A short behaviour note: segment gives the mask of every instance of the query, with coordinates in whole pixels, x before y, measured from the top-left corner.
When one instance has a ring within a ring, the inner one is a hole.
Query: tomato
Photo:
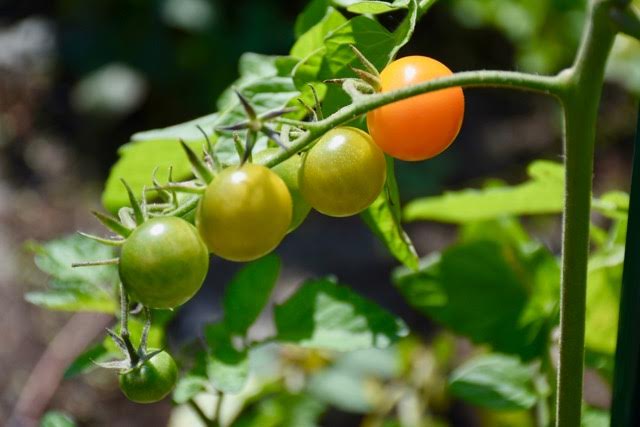
[[[124,371],[119,374],[119,384],[122,391],[129,400],[139,403],[153,403],[161,400],[169,394],[173,389],[177,381],[178,375],[178,369],[174,360],[169,353],[165,351],[161,351],[147,360],[128,370]]]
[[[291,224],[292,214],[292,199],[286,185],[280,177],[269,169],[260,165],[247,163],[242,166],[231,166],[220,172],[208,186],[200,202],[196,220],[196,224],[205,243],[213,254],[232,261],[248,261],[256,259],[272,251],[282,240]]]
[[[302,164],[302,158],[298,154],[293,156],[270,169],[274,172],[283,180],[287,187],[292,198],[293,207],[292,214],[292,220],[288,231],[290,232],[297,228],[304,220],[307,216],[311,208],[309,204],[303,198],[299,188],[299,171]],[[254,157],[255,163],[265,163],[275,156],[280,152],[280,148],[271,148],[258,152]]]
[[[365,209],[375,200],[382,190],[386,177],[386,161],[383,153],[374,143],[368,134],[356,128],[350,127],[338,127],[326,133],[306,154],[300,173],[300,184],[302,195],[313,208],[329,216],[341,217],[353,215]]]
[[[148,307],[166,309],[178,306],[189,300],[200,288],[207,274],[209,263],[208,251],[196,228],[185,220],[175,217],[152,218],[136,228],[123,244],[119,264],[120,279],[131,297]]]
[[[367,113],[367,123],[370,134],[383,151],[391,156],[402,160],[415,161],[431,158],[441,153],[452,143],[460,130],[464,114],[464,96],[461,87],[454,87],[420,95],[383,106]],[[387,92],[437,78],[453,74],[445,65],[432,58],[420,56],[409,56],[397,60],[389,64],[381,73],[381,92]]]

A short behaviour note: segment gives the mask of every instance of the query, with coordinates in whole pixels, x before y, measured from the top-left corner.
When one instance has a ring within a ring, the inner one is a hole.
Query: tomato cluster
[[[195,227],[184,220],[174,217],[154,218],[140,225],[127,239],[123,246],[119,266],[122,282],[133,298],[150,308],[173,308],[189,300],[201,287],[208,270],[208,252],[231,261],[248,261],[256,259],[272,251],[288,233],[299,226],[312,208],[328,216],[341,217],[357,214],[367,208],[381,193],[386,177],[386,164],[384,153],[401,160],[420,160],[436,156],[449,146],[459,131],[464,113],[464,95],[458,86],[395,102],[369,112],[367,116],[367,124],[371,135],[355,127],[336,127],[318,139],[307,152],[294,155],[271,169],[261,166],[277,155],[279,148],[270,148],[257,153],[253,162],[228,167],[216,175],[206,188],[197,209]],[[379,86],[382,93],[452,74],[446,66],[429,57],[411,56],[392,61],[380,74]]]
[[[148,308],[171,309],[188,301],[201,287],[208,271],[210,253],[231,261],[250,261],[263,256],[276,248],[286,235],[302,223],[312,208],[328,216],[341,217],[354,215],[366,209],[383,191],[387,170],[385,153],[399,159],[412,161],[430,158],[440,153],[450,145],[460,129],[464,112],[464,97],[460,88],[450,88],[396,102],[369,112],[366,122],[371,135],[355,127],[336,127],[320,137],[307,152],[294,155],[271,169],[261,166],[278,154],[279,149],[270,148],[256,154],[254,161],[228,167],[217,174],[207,186],[198,205],[195,217],[195,227],[185,220],[175,217],[158,217],[143,222],[128,237],[122,247],[119,265],[120,278],[128,294]],[[167,395],[175,384],[177,376],[176,364],[168,353],[161,351],[120,374],[120,384],[125,395],[134,401],[144,403],[156,401]],[[432,58],[412,56],[394,61],[381,72],[379,84],[380,90],[386,92],[451,74],[447,67]]]

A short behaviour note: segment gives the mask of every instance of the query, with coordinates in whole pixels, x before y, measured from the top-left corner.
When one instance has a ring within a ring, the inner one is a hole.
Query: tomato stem
[[[140,359],[137,351],[131,342],[128,326],[129,303],[126,291],[122,283],[120,283],[120,288],[119,286],[120,294],[121,316],[120,323],[121,321],[120,336],[125,344],[131,366],[132,367],[136,366]]]
[[[200,406],[196,403],[194,399],[190,399],[188,402],[189,405],[193,410],[205,426],[210,427],[215,427],[218,425],[208,417],[204,412]]]
[[[538,92],[559,97],[562,93],[566,84],[566,76],[562,74],[555,76],[541,76],[518,72],[482,70],[456,73],[450,76],[434,79],[429,81],[392,91],[359,97],[351,104],[342,108],[332,115],[317,122],[305,122],[284,118],[277,119],[278,122],[300,128],[307,129],[308,133],[296,140],[288,149],[283,151],[269,161],[265,166],[273,167],[300,151],[328,131],[374,109],[391,103],[418,95],[442,89],[459,86],[464,87],[500,87]]]
[[[581,423],[582,393],[583,381],[587,269],[589,250],[589,235],[595,130],[607,58],[612,47],[616,31],[609,18],[612,2],[598,0],[591,0],[589,14],[581,45],[574,65],[565,74],[569,77],[564,92],[561,96],[564,114],[565,186],[565,202],[563,216],[562,262],[560,313],[560,350],[557,380],[556,409],[556,427],[579,427]]]

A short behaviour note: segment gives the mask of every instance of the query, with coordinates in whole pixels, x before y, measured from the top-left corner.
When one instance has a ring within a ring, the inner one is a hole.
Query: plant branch
[[[497,87],[538,92],[558,97],[562,95],[565,83],[564,75],[552,76],[542,76],[516,72],[483,70],[456,73],[450,76],[436,79],[396,90],[362,97],[353,103],[342,108],[332,115],[318,122],[303,122],[289,119],[279,121],[282,123],[309,130],[308,134],[295,141],[288,150],[284,150],[265,164],[268,167],[272,167],[280,163],[301,150],[331,129],[379,107],[418,95],[452,87]]]
[[[640,40],[640,18],[635,10],[630,7],[624,8],[612,8],[611,13],[611,18],[621,32],[637,39]]]
[[[579,427],[581,423],[582,393],[583,383],[587,268],[589,250],[589,237],[595,129],[607,58],[612,47],[616,31],[610,21],[609,14],[612,3],[599,0],[591,0],[590,10],[580,49],[573,67],[563,74],[567,77],[567,90],[562,96],[564,112],[565,192],[563,219],[560,319],[560,348],[556,399],[556,427]]]
[[[205,426],[210,427],[217,427],[217,423],[216,423],[209,418],[203,411],[199,405],[192,399],[191,398],[188,402],[189,405],[194,411]]]

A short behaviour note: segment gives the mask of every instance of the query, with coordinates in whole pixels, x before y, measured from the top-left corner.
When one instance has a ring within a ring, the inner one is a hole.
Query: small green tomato
[[[136,300],[149,308],[169,309],[180,305],[191,299],[200,288],[207,274],[209,263],[209,257],[207,249],[195,227],[184,220],[176,217],[152,218],[136,228],[123,244],[119,264],[120,277],[128,293]]]
[[[161,400],[167,396],[173,389],[177,381],[178,375],[178,369],[176,363],[169,353],[162,351],[149,359],[128,370],[124,371],[119,374],[119,385],[124,395],[130,400],[137,403],[153,403]]]

